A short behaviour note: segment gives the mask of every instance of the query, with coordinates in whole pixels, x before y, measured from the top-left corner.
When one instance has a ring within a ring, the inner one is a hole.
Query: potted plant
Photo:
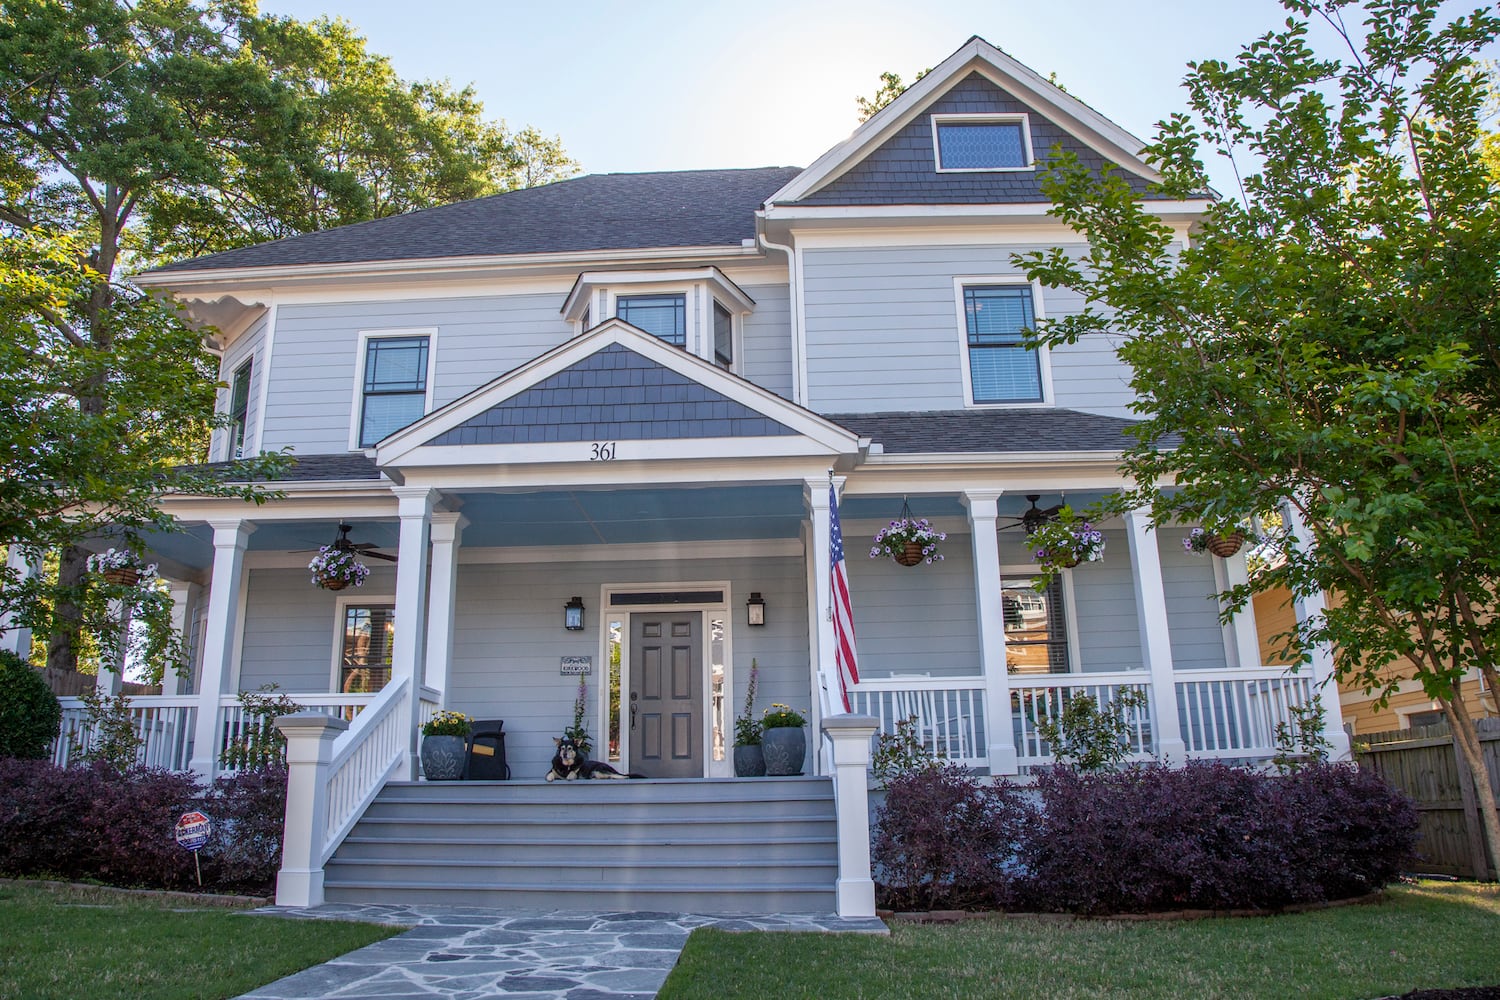
[[[771,708],[766,710],[761,721],[761,747],[767,775],[786,776],[801,774],[806,751],[806,738],[802,727],[807,723],[803,715],[786,705],[775,703]]]
[[[422,740],[420,754],[423,775],[430,781],[460,779],[464,772],[467,739],[472,721],[470,717],[460,712],[445,710],[435,714],[421,726]]]
[[[1195,554],[1210,553],[1221,558],[1228,558],[1236,554],[1246,541],[1254,542],[1258,541],[1253,534],[1237,526],[1227,533],[1219,534],[1200,527],[1194,527],[1183,540],[1185,550]]]
[[[359,561],[352,550],[334,545],[324,545],[307,565],[314,584],[326,590],[339,591],[350,585],[361,587],[369,575],[369,568]]]
[[[1027,537],[1034,562],[1054,569],[1076,567],[1081,563],[1101,560],[1105,545],[1103,533],[1090,522],[1075,515],[1069,507],[1064,506],[1059,512],[1057,518],[1040,526]]]
[[[573,724],[564,728],[564,736],[573,740],[582,759],[586,760],[591,759],[592,741],[587,731],[585,720],[587,705],[587,687],[586,678],[581,674],[575,698]]]
[[[109,548],[105,552],[92,555],[87,559],[87,571],[100,575],[110,585],[134,587],[138,585],[143,575],[152,578],[155,574],[155,566],[143,567],[138,557],[128,549]]]
[[[735,720],[735,742],[733,758],[736,777],[764,776],[766,769],[761,745],[762,737],[761,723],[753,718],[753,708],[758,680],[758,662],[753,658],[743,711]]]
[[[870,551],[870,558],[892,558],[900,565],[910,567],[923,562],[929,564],[944,559],[938,551],[937,543],[946,540],[946,534],[934,529],[927,519],[915,518],[904,502],[901,515],[877,533]]]

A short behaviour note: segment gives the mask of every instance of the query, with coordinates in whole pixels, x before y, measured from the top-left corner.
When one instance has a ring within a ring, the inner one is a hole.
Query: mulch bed
[[[903,912],[877,909],[877,916],[887,921],[922,924],[950,924],[973,919],[1023,919],[1060,921],[1073,920],[1102,920],[1134,922],[1259,917],[1306,912],[1345,906],[1374,904],[1384,900],[1384,892],[1379,891],[1362,896],[1346,899],[1295,904],[1273,910],[1261,909],[1206,910],[1196,909],[1142,913],[1111,914],[1094,916],[1057,913],[946,910]],[[1500,1000],[1499,994],[1493,998],[1477,996],[1476,1000]],[[1416,1000],[1428,1000],[1424,994]],[[1433,994],[1435,1000],[1442,994]]]

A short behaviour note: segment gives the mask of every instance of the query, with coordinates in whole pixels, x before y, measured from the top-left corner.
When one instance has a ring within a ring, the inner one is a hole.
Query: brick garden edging
[[[1095,915],[1060,913],[948,910],[897,912],[886,910],[877,910],[878,917],[891,922],[918,924],[950,924],[977,919],[1023,919],[1045,921],[1089,920],[1145,922],[1155,921],[1261,917],[1308,912],[1354,905],[1369,905],[1384,901],[1385,891],[1380,890],[1365,895],[1346,899],[1293,904],[1273,909],[1241,909],[1219,910],[1191,909],[1172,911]]]

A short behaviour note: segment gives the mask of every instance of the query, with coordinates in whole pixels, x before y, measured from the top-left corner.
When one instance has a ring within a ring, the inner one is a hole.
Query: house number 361
[[[608,442],[596,442],[592,444],[592,449],[590,457],[590,461],[608,461],[612,460],[616,457],[615,453],[616,445],[612,440]]]

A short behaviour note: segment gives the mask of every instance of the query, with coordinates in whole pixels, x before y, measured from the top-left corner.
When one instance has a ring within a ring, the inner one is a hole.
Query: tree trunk
[[[1457,697],[1451,700],[1444,699],[1443,707],[1449,719],[1456,744],[1468,767],[1476,796],[1488,858],[1489,872],[1481,873],[1480,880],[1495,881],[1493,874],[1500,870],[1500,815],[1476,727],[1461,699]]]
[[[52,629],[47,652],[47,667],[76,673],[78,656],[77,646],[79,610],[71,601],[59,597],[53,609]],[[60,593],[79,584],[87,571],[88,553],[76,546],[67,546],[59,554],[58,584]]]

